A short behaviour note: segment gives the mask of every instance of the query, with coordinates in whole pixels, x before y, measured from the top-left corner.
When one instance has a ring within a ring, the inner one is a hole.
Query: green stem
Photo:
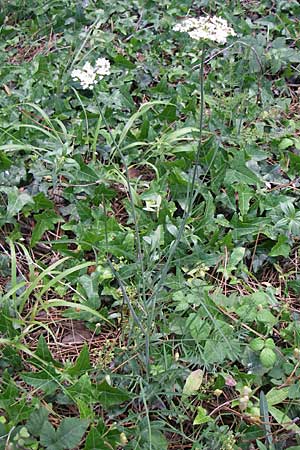
[[[200,96],[201,94],[200,104],[199,137],[198,144],[194,167],[192,175],[192,180],[188,188],[187,195],[186,207],[184,215],[175,241],[171,245],[168,257],[163,269],[160,275],[160,278],[157,284],[154,292],[150,298],[151,302],[153,299],[152,308],[152,319],[154,314],[155,306],[155,296],[158,291],[164,282],[166,276],[171,264],[173,256],[179,244],[183,235],[186,224],[191,214],[196,195],[194,193],[195,186],[200,156],[202,148],[202,139],[204,119],[204,71],[205,49],[205,44],[202,44],[201,54],[200,73]]]
[[[146,310],[145,270],[143,258],[142,247],[140,236],[137,214],[136,215],[135,207],[134,198],[130,181],[128,166],[125,158],[120,146],[116,141],[108,125],[104,115],[101,109],[97,96],[96,95],[96,100],[102,120],[107,130],[118,153],[125,170],[125,174],[129,198],[132,211],[133,220],[135,229],[135,239],[137,251],[137,259],[140,265],[142,280],[142,298],[144,309]],[[149,340],[150,330],[141,329],[145,333],[145,349],[146,371],[147,377],[149,376],[150,358],[150,338]],[[123,296],[126,302],[130,301],[127,295],[125,297],[124,294],[123,287],[122,290]],[[141,321],[139,321],[139,327],[141,328]],[[132,317],[136,320],[137,315]],[[108,262],[111,266],[111,263],[108,258]]]
[[[92,154],[92,162],[94,163],[96,162],[97,152],[97,143],[101,126],[102,122],[102,114],[99,114],[95,132],[91,146]],[[105,114],[104,112],[103,116]]]
[[[188,206],[186,210],[186,218],[188,218],[191,212],[193,206],[194,200],[193,194],[198,168],[199,162],[202,146],[202,138],[204,118],[204,64],[205,54],[204,43],[202,46],[202,50],[200,66],[200,97],[201,95],[200,104],[200,108],[199,131],[199,137],[197,151],[195,160],[195,164],[192,177],[192,181],[190,187],[190,192]]]

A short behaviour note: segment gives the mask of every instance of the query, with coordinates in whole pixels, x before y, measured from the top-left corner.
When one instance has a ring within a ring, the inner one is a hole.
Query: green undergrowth
[[[0,13],[0,103],[0,349],[0,449],[91,450],[156,450],[179,449],[208,450],[300,450],[300,334],[299,309],[300,277],[298,273],[300,225],[299,178],[300,7],[297,1],[139,1],[11,0],[3,3]],[[199,129],[201,94],[199,71],[202,57],[195,41],[171,28],[182,18],[206,13],[226,18],[237,34],[224,47],[207,49],[204,64],[204,126],[201,134]],[[84,90],[70,76],[71,70],[102,56],[110,60],[111,74],[103,78],[93,92]],[[191,193],[191,178],[196,179]]]

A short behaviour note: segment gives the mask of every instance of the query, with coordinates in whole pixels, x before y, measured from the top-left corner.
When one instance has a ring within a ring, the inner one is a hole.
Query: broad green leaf
[[[84,450],[108,450],[108,448],[105,442],[102,438],[101,434],[97,431],[97,429],[93,427],[90,431],[86,439],[85,444]]]
[[[288,398],[289,392],[289,387],[284,387],[280,389],[276,388],[271,389],[265,396],[269,406],[273,406],[278,404],[281,403]]]
[[[242,216],[243,216],[247,213],[249,209],[250,201],[254,194],[254,192],[252,189],[251,190],[247,184],[240,183],[236,186],[236,190],[238,194],[238,205]]]
[[[28,421],[26,424],[26,426],[29,432],[35,436],[40,436],[41,431],[44,425],[48,420],[49,412],[46,408],[42,407],[39,407],[38,409],[33,412],[30,416]]]
[[[203,370],[199,369],[196,370],[190,373],[185,382],[185,384],[183,388],[183,394],[187,396],[194,395],[198,392],[202,383],[203,379],[203,374],[204,374]]]
[[[57,361],[54,360],[51,353],[49,349],[46,341],[43,335],[40,335],[38,342],[37,348],[34,354],[46,362],[54,364],[56,366],[62,367],[62,364]]]
[[[261,441],[257,440],[256,439],[256,444],[258,448],[258,450],[270,450],[265,446],[267,445],[264,445]]]
[[[243,247],[238,247],[234,248],[230,256],[229,264],[232,269],[236,268],[239,263],[243,260],[245,254],[245,250],[247,250]]]
[[[108,450],[115,447],[120,441],[120,433],[117,428],[112,427],[109,431],[106,426],[100,421],[96,427],[92,427],[86,439],[85,444],[84,450]]]
[[[4,171],[10,168],[12,164],[11,160],[5,155],[5,153],[0,151],[0,171]]]
[[[168,442],[166,438],[162,432],[156,429],[151,429],[151,445],[153,450],[168,450]]]
[[[35,388],[40,389],[46,393],[49,394],[53,393],[57,387],[56,378],[57,378],[57,374],[53,372],[52,373],[52,374],[47,371],[41,370],[43,371],[35,372],[29,372],[23,373],[22,372],[21,377],[26,383]]]
[[[70,450],[77,446],[80,442],[88,426],[89,421],[76,418],[64,418],[61,423],[57,430],[47,421],[43,425],[40,436],[40,441],[43,446],[48,450],[61,450],[65,449]]]
[[[106,381],[101,382],[103,383],[97,385],[95,394],[97,399],[102,406],[107,409],[112,406],[118,405],[128,401],[132,398],[130,394],[124,390],[110,386]]]
[[[278,148],[281,150],[284,150],[294,145],[294,140],[290,138],[283,138],[279,144]]]
[[[88,347],[85,343],[73,367],[72,367],[66,370],[71,375],[79,375],[83,372],[89,371],[92,367],[90,362],[89,351]]]
[[[176,106],[174,105],[167,105],[164,109],[159,116],[162,120],[166,120],[169,122],[175,122],[177,118],[176,110]]]
[[[207,414],[207,410],[200,406],[197,409],[197,414],[193,422],[193,425],[201,425],[205,423],[213,421],[213,419],[209,416]]]
[[[48,450],[62,450],[63,448],[60,444],[57,439],[56,432],[52,424],[48,421],[46,421],[43,425],[40,435],[40,441],[43,446]]]
[[[30,204],[34,204],[34,200],[33,199],[30,195],[25,192],[20,192],[18,188],[16,187],[5,187],[1,186],[0,191],[6,193],[7,197],[7,215],[8,217],[12,217],[19,213],[25,205]]]
[[[135,64],[130,61],[130,60],[126,58],[122,55],[121,54],[117,54],[114,59],[114,64],[115,62],[116,66],[119,66],[126,69],[135,69]]]
[[[72,449],[77,446],[78,446],[89,424],[89,420],[74,418],[66,418],[62,420],[62,421],[57,431],[57,437],[58,441],[63,449]]]
[[[207,339],[211,332],[212,328],[210,324],[207,320],[203,319],[201,319],[199,314],[195,313],[191,313],[186,320],[186,325],[190,331],[191,334],[195,341],[198,342],[203,341]]]
[[[282,256],[286,258],[289,256],[291,250],[291,246],[289,245],[287,237],[283,235],[280,235],[277,242],[272,248],[269,254],[269,256],[275,257],[278,256]]]
[[[260,184],[260,180],[258,176],[248,167],[244,152],[237,152],[232,160],[230,164],[231,168],[227,170],[224,181],[224,185],[230,185],[234,183],[239,183],[242,179],[244,183],[257,186],[256,185]]]
[[[14,403],[19,396],[19,390],[14,381],[7,376],[7,371],[4,375],[4,380],[2,380],[3,388],[4,388],[3,392],[0,393],[0,408],[4,410],[6,410],[8,406],[9,406]]]
[[[98,309],[100,306],[100,299],[98,291],[99,279],[99,274],[95,272],[90,275],[82,275],[79,279],[79,281],[86,294],[87,300],[86,304],[90,307],[94,309]]]
[[[46,231],[52,230],[55,228],[55,224],[56,224],[64,219],[60,217],[53,211],[45,210],[47,211],[44,211],[40,214],[35,214],[34,217],[36,224],[34,227],[30,243],[31,247],[34,247],[36,244],[41,238]]]
[[[261,322],[265,323],[272,327],[273,326],[277,323],[277,319],[276,318],[269,310],[264,309],[257,311],[257,320]]]

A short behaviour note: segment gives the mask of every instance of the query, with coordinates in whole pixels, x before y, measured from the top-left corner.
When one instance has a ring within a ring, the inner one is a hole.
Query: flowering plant
[[[173,28],[174,31],[185,32],[189,34],[192,39],[198,40],[207,40],[215,42],[219,44],[225,44],[228,36],[235,36],[236,34],[232,28],[228,24],[226,20],[215,16],[211,17],[207,16],[196,18],[187,18],[180,23],[176,24]]]
[[[94,67],[90,62],[86,62],[82,68],[83,69],[75,69],[71,72],[71,76],[75,81],[79,81],[83,89],[88,89],[92,90],[95,84],[97,84],[99,80],[101,80],[105,75],[109,75],[110,71],[110,62],[105,58],[98,58],[95,63]]]

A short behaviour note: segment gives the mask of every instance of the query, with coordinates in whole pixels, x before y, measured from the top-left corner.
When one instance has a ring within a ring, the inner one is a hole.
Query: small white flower
[[[105,58],[98,58],[96,61],[96,72],[99,76],[99,77],[103,78],[104,75],[109,75],[110,73],[110,62]]]
[[[88,89],[92,90],[95,84],[105,76],[103,75],[108,75],[110,72],[110,63],[107,59],[103,58],[98,58],[94,68],[91,63],[87,62],[83,65],[82,69],[75,69],[71,72],[71,76],[75,81],[79,81],[83,89]]]
[[[236,34],[232,28],[228,24],[226,20],[215,16],[211,17],[207,16],[196,18],[188,18],[177,24],[173,28],[174,31],[187,32],[191,38],[199,41],[203,39],[208,40],[215,42],[219,44],[225,44],[228,36],[235,36]]]

